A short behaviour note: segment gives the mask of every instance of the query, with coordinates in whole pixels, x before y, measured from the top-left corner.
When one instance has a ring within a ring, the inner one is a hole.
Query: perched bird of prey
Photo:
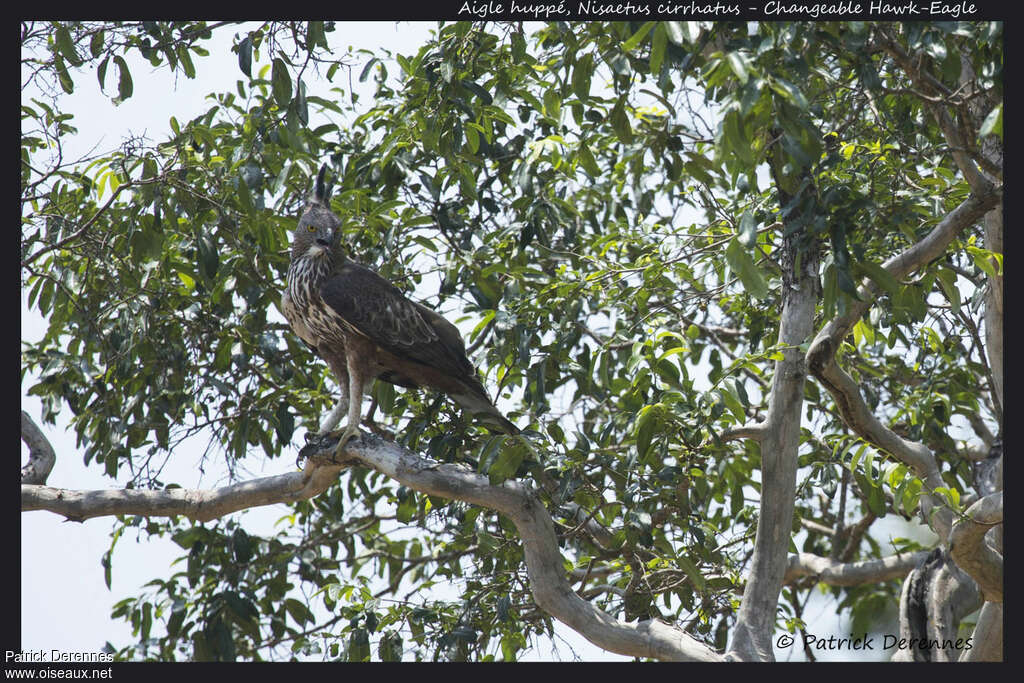
[[[342,415],[347,412],[347,424],[337,449],[358,433],[363,395],[375,378],[408,388],[430,387],[446,393],[488,427],[502,433],[515,434],[520,431],[495,408],[466,355],[464,343],[456,327],[430,309],[405,297],[401,291],[375,272],[345,257],[340,220],[331,212],[325,181],[326,164],[318,174],[314,194],[310,199],[294,233],[286,287],[280,307],[293,330],[327,362],[341,389],[341,400],[321,426],[318,434],[325,435],[336,427]]]

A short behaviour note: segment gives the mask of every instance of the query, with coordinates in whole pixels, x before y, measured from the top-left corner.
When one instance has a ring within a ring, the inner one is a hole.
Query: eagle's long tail
[[[463,409],[467,411],[488,428],[505,434],[514,435],[520,432],[519,428],[505,418],[497,408],[484,396],[468,392],[452,393],[451,396]]]

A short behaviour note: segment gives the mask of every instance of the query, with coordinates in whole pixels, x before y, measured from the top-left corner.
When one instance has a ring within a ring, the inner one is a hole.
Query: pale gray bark
[[[838,316],[822,327],[809,347],[806,358],[809,370],[831,394],[844,421],[855,433],[913,469],[929,490],[945,485],[939,474],[935,455],[923,443],[913,442],[903,438],[884,425],[870,410],[862,397],[859,386],[835,361],[835,354],[842,341],[881,293],[880,286],[867,278],[857,291],[861,301],[851,303],[845,315]],[[927,236],[909,248],[887,260],[882,267],[898,280],[941,255],[958,234],[981,218],[1001,200],[1001,190],[990,186],[985,195],[971,195],[939,222]],[[923,511],[941,538],[945,538],[950,528],[952,518],[948,511],[940,508],[934,516],[931,512],[938,502],[925,495],[921,501]]]
[[[809,250],[801,255],[799,272],[783,273],[783,301],[778,342],[783,348],[783,359],[776,362],[770,393],[766,419],[760,424],[741,428],[735,433],[758,440],[761,451],[761,495],[755,544],[742,601],[728,654],[729,659],[741,661],[775,661],[772,645],[778,598],[786,571],[792,526],[804,385],[807,373],[804,359],[799,347],[812,335],[814,312],[820,290],[818,279],[818,253]],[[795,239],[783,246],[785,264],[791,265],[797,261]]]
[[[989,276],[985,296],[985,337],[989,367],[992,376],[994,400],[998,411],[1002,411],[1003,399],[1003,279],[1001,275]],[[1001,203],[996,209],[986,214],[984,224],[986,248],[995,253],[1003,254],[1003,221]]]
[[[987,602],[981,609],[975,629],[972,635],[972,647],[964,652],[959,661],[975,661],[998,662],[1003,660],[1003,607],[1001,603],[995,603]]]
[[[819,581],[828,585],[847,586],[875,583],[903,577],[909,573],[928,556],[927,550],[918,552],[892,555],[879,559],[844,563],[836,560],[807,553],[801,553],[789,556],[784,582],[788,584],[802,577],[813,576]]]
[[[965,515],[956,522],[950,535],[950,553],[953,560],[976,581],[983,594],[986,601],[1001,603],[1003,599],[1003,556],[986,542],[986,534],[995,526],[1003,523],[1003,495],[1001,491],[980,499],[967,510]]]
[[[21,484],[44,484],[53,468],[56,460],[54,451],[51,445],[39,428],[26,412],[22,410],[21,425],[21,431],[22,439],[30,449],[29,460],[23,467],[21,471]]]
[[[315,497],[327,489],[337,478],[339,467],[332,472],[327,468],[313,469],[252,480],[209,490],[170,489],[164,490],[120,489],[81,491],[38,485],[22,485],[21,506],[23,511],[46,510],[63,516],[70,521],[84,521],[94,517],[118,515],[132,515],[165,517],[181,515],[198,521],[206,521],[252,507],[297,501]]]

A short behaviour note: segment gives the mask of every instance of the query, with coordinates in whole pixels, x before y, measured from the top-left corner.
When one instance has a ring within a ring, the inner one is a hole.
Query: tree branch
[[[545,611],[572,628],[599,647],[625,655],[677,661],[722,661],[722,657],[678,627],[656,620],[643,621],[634,625],[622,623],[578,596],[567,581],[552,519],[531,485],[509,480],[498,486],[490,485],[488,478],[457,464],[440,464],[420,457],[394,444],[370,435],[365,435],[347,445],[344,458],[367,466],[420,492],[463,501],[498,511],[508,517],[515,525],[522,540],[525,559],[535,601]],[[330,448],[312,457],[317,461],[336,465],[345,463],[336,459]]]
[[[982,194],[991,187],[991,183],[979,170],[972,158],[973,149],[963,137],[945,107],[945,103],[949,95],[948,91],[941,82],[921,67],[922,60],[904,52],[898,42],[883,30],[879,30],[880,45],[893,59],[896,63],[911,79],[923,93],[921,98],[925,106],[931,113],[943,134],[954,160],[973,192]]]
[[[29,462],[24,465],[21,471],[21,484],[45,484],[47,479],[55,464],[55,453],[49,441],[26,411],[22,410],[21,431],[22,439],[30,449]]]
[[[103,206],[96,210],[95,214],[68,236],[50,245],[44,246],[28,257],[21,263],[22,267],[26,267],[48,252],[59,249],[76,240],[88,231],[91,226],[111,207],[122,191],[139,186],[163,182],[166,178],[164,173],[151,178],[142,180],[128,180],[117,187]]]
[[[733,440],[750,439],[759,441],[764,438],[767,431],[767,422],[756,423],[748,424],[726,430],[719,434],[719,438],[722,442]]]
[[[159,491],[133,489],[78,491],[38,485],[23,485],[21,495],[22,511],[45,510],[59,514],[71,521],[83,521],[94,517],[118,515],[138,515],[148,517],[168,517],[181,515],[198,521],[208,521],[241,510],[259,506],[293,502],[314,497],[327,489],[336,479],[341,468],[313,468],[307,466],[306,470],[252,480],[209,490],[170,489]]]
[[[831,394],[844,421],[858,435],[912,468],[931,490],[942,485],[934,455],[924,444],[907,441],[882,424],[868,408],[855,381],[836,363],[835,354],[842,341],[880,294],[880,286],[866,278],[858,290],[860,301],[851,302],[845,314],[838,316],[822,327],[808,349],[806,359],[808,369]],[[971,225],[1000,202],[1002,189],[990,187],[982,196],[973,194],[952,211],[923,239],[885,262],[883,266],[897,281],[941,255],[959,232]],[[934,517],[940,533],[947,531],[951,521],[946,514]],[[926,514],[934,502],[924,497],[923,503]]]
[[[1003,607],[1001,603],[986,602],[979,613],[978,620],[972,635],[973,648],[964,651],[960,661],[990,661],[995,662],[1003,660]]]
[[[747,581],[728,654],[729,660],[750,661],[774,661],[771,639],[777,615],[778,598],[783,584],[792,529],[803,397],[806,374],[805,359],[798,348],[813,334],[815,304],[821,291],[818,282],[820,255],[813,249],[799,253],[795,236],[787,239],[782,250],[783,270],[782,298],[778,342],[783,349],[783,358],[775,363],[765,420],[756,426],[746,425],[733,432],[758,440],[760,446],[762,486],[756,535]]]
[[[978,500],[967,510],[966,515],[954,524],[950,537],[950,554],[953,560],[976,581],[986,601],[999,603],[1003,601],[1003,557],[984,540],[989,529],[1003,522],[1003,492],[999,491]]]
[[[76,520],[105,515],[132,514],[147,516],[183,515],[199,520],[211,519],[248,507],[310,498],[329,488],[343,468],[358,463],[371,468],[415,490],[431,495],[455,499],[498,511],[512,520],[520,534],[535,601],[541,608],[601,648],[624,655],[676,661],[724,661],[722,656],[678,627],[655,619],[632,624],[621,623],[577,595],[568,582],[550,515],[531,486],[519,481],[507,481],[498,487],[490,485],[488,478],[457,464],[442,464],[428,460],[374,435],[365,434],[348,442],[342,456],[335,455],[332,445],[318,444],[310,448],[306,468],[301,472],[278,475],[206,491],[166,490],[72,491],[43,486],[22,486],[22,510],[49,510]]]
[[[876,583],[906,576],[929,555],[927,550],[914,553],[892,555],[880,559],[846,563],[808,553],[800,553],[789,556],[784,582],[789,584],[804,576],[813,576],[820,582],[836,586],[852,586],[867,583]]]

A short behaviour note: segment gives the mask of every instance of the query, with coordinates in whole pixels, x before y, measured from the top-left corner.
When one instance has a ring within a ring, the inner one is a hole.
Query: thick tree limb
[[[314,497],[327,489],[336,479],[340,468],[306,468],[306,470],[252,480],[211,490],[170,489],[159,491],[133,489],[78,491],[38,485],[22,485],[22,511],[45,510],[59,514],[72,521],[83,521],[94,517],[118,515],[132,515],[165,517],[181,515],[198,521],[207,521],[241,510],[264,505],[293,502]]]
[[[976,661],[997,662],[1003,660],[1003,608],[1002,604],[987,602],[982,606],[972,637],[972,648],[965,651],[959,661]]]
[[[1003,358],[1004,354],[1003,339],[1003,275],[989,275],[985,296],[984,329],[988,363],[992,379],[993,402],[996,406],[998,420],[1001,428],[1002,422],[1003,388]],[[1003,253],[1003,219],[1000,206],[986,215],[984,225],[986,249],[994,253]]]
[[[882,265],[897,281],[902,279],[918,268],[939,257],[958,233],[972,225],[1002,201],[1002,187],[994,187],[982,194],[972,194],[942,219],[927,236],[902,252],[886,260]],[[882,290],[873,280],[865,279],[857,291],[861,301],[851,301],[846,313],[833,319],[820,330],[808,352],[808,359],[825,352],[817,347],[827,343],[832,343],[832,354],[838,348],[838,344],[871,306]]]
[[[654,619],[630,625],[620,622],[577,595],[569,584],[555,534],[553,521],[532,487],[519,481],[508,481],[498,487],[490,485],[488,478],[459,465],[435,463],[378,437],[364,434],[348,443],[342,457],[335,456],[332,444],[310,455],[304,471],[264,478],[207,491],[170,490],[166,491],[72,491],[50,487],[26,485],[22,487],[22,510],[48,510],[78,521],[102,515],[133,514],[147,516],[183,515],[198,520],[212,519],[244,508],[310,498],[327,489],[346,465],[363,464],[418,491],[432,495],[455,499],[496,510],[511,519],[520,533],[534,597],[540,607],[603,649],[631,656],[680,661],[723,661],[723,657],[679,628]]]
[[[1000,490],[977,501],[966,511],[966,515],[954,524],[950,537],[950,555],[957,565],[971,576],[977,583],[983,594],[985,601],[999,603],[1003,601],[1003,557],[984,540],[989,530],[1003,521],[1003,494]]]
[[[809,370],[833,396],[841,416],[852,430],[866,440],[889,453],[898,460],[912,468],[930,489],[943,485],[933,453],[923,444],[905,440],[880,422],[868,408],[857,384],[835,361],[835,354],[842,341],[879,295],[881,287],[867,278],[858,290],[861,301],[851,302],[845,315],[838,316],[822,327],[808,349],[806,359]],[[898,280],[941,255],[958,233],[978,220],[1001,200],[1001,189],[991,188],[984,194],[970,196],[944,218],[925,238],[885,262],[882,267]],[[941,536],[945,536],[951,520],[948,514],[935,515],[934,521]],[[921,500],[925,513],[929,512],[934,503],[928,496]]]
[[[21,483],[26,484],[45,484],[47,479],[55,464],[55,453],[49,441],[26,411],[22,411],[21,430],[22,439],[30,449],[29,460],[23,467],[21,471]]]
[[[914,647],[899,650],[892,656],[892,661],[952,661],[960,657],[962,650],[952,647],[942,647],[955,643],[959,623],[962,618],[982,605],[981,596],[976,584],[952,562],[941,547],[937,547],[916,567],[911,571],[904,582],[900,602],[900,638],[909,642],[915,638],[917,643],[931,642],[935,645],[931,647]]]
[[[734,431],[760,442],[762,483],[759,519],[747,581],[728,654],[729,660],[750,661],[774,661],[772,642],[779,594],[783,584],[792,529],[803,395],[806,376],[805,360],[798,348],[812,335],[815,305],[820,289],[818,283],[819,255],[811,249],[797,256],[796,240],[789,240],[783,248],[783,303],[780,318],[778,342],[783,349],[783,359],[776,361],[765,421],[753,427],[748,425]]]
[[[723,442],[733,440],[750,439],[758,441],[762,440],[766,433],[766,422],[759,423],[747,424],[726,430],[719,435],[719,439]]]
[[[813,576],[820,582],[836,586],[849,586],[880,582],[903,577],[908,574],[929,555],[928,551],[887,556],[880,559],[846,563],[808,553],[790,554],[784,580],[787,584],[805,576]]]

